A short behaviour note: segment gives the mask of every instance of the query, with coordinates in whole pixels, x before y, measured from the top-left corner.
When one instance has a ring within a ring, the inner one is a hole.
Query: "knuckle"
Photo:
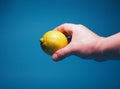
[[[83,27],[85,26],[81,24],[79,24],[76,26]]]
[[[71,23],[65,23],[62,25],[69,25]]]

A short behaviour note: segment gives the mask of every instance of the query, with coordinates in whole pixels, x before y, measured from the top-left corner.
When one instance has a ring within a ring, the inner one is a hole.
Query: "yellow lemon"
[[[40,38],[40,40],[41,46],[45,53],[49,54],[50,55],[51,55],[56,51],[66,46],[68,43],[67,37],[62,33],[60,31],[52,30],[47,32],[42,36],[44,37]]]

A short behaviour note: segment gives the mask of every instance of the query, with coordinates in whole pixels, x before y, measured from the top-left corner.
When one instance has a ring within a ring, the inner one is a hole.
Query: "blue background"
[[[79,58],[75,56],[71,56],[59,62],[54,62],[51,57],[45,54],[40,47],[39,38],[47,31],[53,29],[57,26],[64,23],[73,23],[82,24],[86,26],[96,33],[102,36],[108,36],[120,31],[120,0],[0,0],[0,89],[120,89],[120,61],[115,61],[114,59],[109,61],[103,62],[97,62],[90,60],[86,60]]]

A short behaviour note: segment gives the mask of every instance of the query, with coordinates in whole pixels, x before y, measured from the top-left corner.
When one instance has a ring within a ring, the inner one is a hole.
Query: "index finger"
[[[54,29],[55,30],[62,32],[63,34],[71,36],[73,32],[73,30],[76,25],[74,24],[67,23],[63,24],[59,26]]]

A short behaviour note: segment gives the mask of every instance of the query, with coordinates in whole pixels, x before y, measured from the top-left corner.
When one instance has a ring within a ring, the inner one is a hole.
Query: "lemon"
[[[41,48],[42,46],[43,51],[49,55],[51,55],[56,51],[66,46],[68,43],[67,37],[62,33],[59,31],[53,30],[51,30],[47,32],[42,36],[44,37],[40,38]]]

